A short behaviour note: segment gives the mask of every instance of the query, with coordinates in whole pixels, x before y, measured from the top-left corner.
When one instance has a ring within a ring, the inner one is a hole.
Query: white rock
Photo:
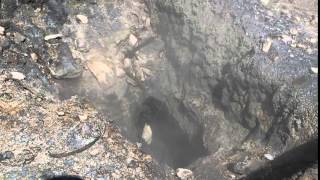
[[[132,34],[130,34],[129,38],[129,42],[131,46],[132,44],[133,46],[137,44],[138,40],[136,36]]]
[[[100,149],[98,148],[91,148],[89,152],[90,155],[92,156],[96,156],[100,153]]]
[[[261,0],[261,3],[265,6],[267,6],[269,4],[270,0]]]
[[[266,159],[271,161],[274,160],[274,156],[270,154],[264,154],[264,156]]]
[[[77,15],[76,18],[78,21],[84,24],[87,24],[88,22],[88,18],[84,15]]]
[[[263,50],[263,52],[267,53],[267,51],[268,53],[272,45],[272,39],[268,38],[266,38],[268,39],[264,42],[262,50]]]
[[[151,19],[149,18],[147,18],[145,22],[145,26],[148,27],[152,26],[151,25]]]
[[[317,74],[318,74],[318,67],[311,67],[311,69],[312,73]]]
[[[4,35],[5,33],[5,28],[1,26],[0,27],[0,35]]]
[[[32,60],[36,62],[38,59],[38,57],[36,53],[31,53],[30,55]]]
[[[22,73],[18,72],[10,72],[11,76],[11,78],[17,80],[21,80],[25,79],[26,76]]]
[[[192,177],[193,176],[193,172],[192,171],[188,169],[178,168],[176,171],[177,176],[182,180],[185,180]]]
[[[79,120],[82,121],[82,122],[87,120],[88,118],[89,117],[85,114],[81,115],[78,115]]]
[[[14,39],[15,43],[20,43],[24,41],[25,41],[26,37],[21,34],[17,32],[15,32],[14,35]]]
[[[64,36],[61,34],[50,34],[52,35],[48,35],[43,38],[47,41],[54,39],[61,38]]]
[[[290,29],[290,34],[295,35],[299,34],[298,33],[298,30],[294,28]]]
[[[58,114],[56,115],[60,116],[64,116],[66,114],[62,111],[60,111],[56,113]]]
[[[148,126],[147,122],[144,126],[142,135],[142,139],[149,145],[151,144],[152,140],[152,130],[150,126],[149,124]]]
[[[236,176],[232,174],[227,175],[232,179],[236,179]]]

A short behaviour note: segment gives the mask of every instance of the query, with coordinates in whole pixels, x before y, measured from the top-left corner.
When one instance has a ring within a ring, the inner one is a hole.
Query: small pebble
[[[298,33],[298,30],[294,28],[290,29],[290,34],[295,35],[299,34]]]
[[[17,42],[17,44],[22,42],[25,41],[26,38],[24,38],[26,37],[21,34],[17,32],[15,32],[14,35],[14,40],[16,44]]]
[[[0,27],[0,35],[4,35],[5,33],[5,28],[1,26]]]
[[[192,171],[188,169],[179,168],[176,170],[176,174],[181,180],[185,180],[192,177],[193,176],[193,172]]]
[[[87,24],[88,22],[88,18],[84,15],[77,15],[76,17],[77,21],[83,24]]]
[[[64,36],[61,34],[51,34],[53,35],[48,35],[43,38],[47,41],[54,39],[61,38]]]
[[[89,117],[85,114],[81,115],[78,116],[78,117],[80,121],[86,121],[88,118]]]
[[[270,154],[264,154],[264,156],[266,159],[271,161],[274,160],[274,156]]]
[[[35,62],[37,62],[38,58],[37,54],[35,53],[31,53],[30,55],[32,60]]]
[[[19,72],[10,72],[11,78],[15,80],[22,80],[26,78],[26,77],[23,73]]]
[[[272,45],[272,39],[268,38],[267,38],[266,42],[264,42],[262,50],[263,50],[263,52],[267,53],[267,51],[268,53]]]
[[[66,114],[62,111],[60,111],[56,113],[58,114],[56,115],[60,116],[64,116]]]
[[[311,67],[311,72],[315,74],[318,74],[318,67]]]
[[[270,0],[261,0],[262,5],[267,6],[269,4]]]
[[[96,156],[100,153],[100,149],[98,148],[91,148],[89,153],[90,153],[91,156]]]

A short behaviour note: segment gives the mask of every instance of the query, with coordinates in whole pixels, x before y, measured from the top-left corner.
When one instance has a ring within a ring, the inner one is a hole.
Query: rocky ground
[[[285,159],[289,165],[297,162],[287,157],[297,156],[298,160],[310,158],[311,164],[291,168],[283,179],[317,179],[318,167],[314,157],[315,150],[310,151],[311,158],[294,149],[302,147],[304,153],[314,148],[315,141],[308,145],[309,141],[317,138],[318,128],[318,10],[316,1],[259,0],[199,1],[168,0],[106,1],[102,0],[86,1],[79,0],[61,1],[54,0],[42,1],[20,1],[2,0],[0,18],[0,179],[43,179],[61,174],[78,175],[86,179],[173,179],[179,177],[202,179],[257,179],[256,172],[268,179],[280,179],[269,175],[273,167],[284,168],[279,161]]]
[[[12,76],[10,71],[7,69],[1,71],[0,79],[1,83],[0,87],[1,91],[0,106],[1,113],[0,138],[0,179],[44,179],[59,175],[78,175],[86,179],[153,179],[158,178],[162,179],[166,176],[161,168],[153,161],[152,157],[141,152],[139,145],[130,143],[121,135],[119,129],[109,122],[108,118],[103,117],[84,99],[74,97],[65,101],[61,101],[42,91],[29,85],[33,80],[26,80],[24,75],[19,73],[20,76]]]

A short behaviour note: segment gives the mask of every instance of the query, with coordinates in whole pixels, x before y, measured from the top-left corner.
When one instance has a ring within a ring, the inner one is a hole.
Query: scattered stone
[[[235,179],[237,177],[233,174],[232,174],[227,175],[231,178],[229,179]]]
[[[0,35],[5,35],[5,28],[1,26],[0,27]]]
[[[148,27],[152,26],[151,25],[151,19],[149,18],[147,18],[145,22],[145,26]]]
[[[307,48],[306,45],[300,43],[298,44],[297,45],[298,48],[306,49]]]
[[[88,18],[84,15],[77,15],[76,17],[77,21],[83,24],[87,24],[88,22]]]
[[[261,0],[262,5],[267,6],[268,6],[268,5],[270,1],[271,0]]]
[[[44,37],[45,41],[48,41],[54,39],[61,38],[64,36],[61,34],[50,34],[52,35],[48,35]]]
[[[59,116],[64,116],[66,114],[62,111],[58,111],[57,114]]]
[[[136,36],[132,34],[130,34],[129,39],[130,46],[131,45],[133,46],[137,44],[138,40]]]
[[[103,84],[107,86],[111,86],[112,84],[111,80],[114,78],[115,74],[113,70],[113,65],[112,63],[107,61],[103,61],[104,59],[98,55],[90,58],[91,59],[87,62],[87,66],[88,68],[98,81],[101,84]],[[93,58],[96,57],[95,59]]]
[[[293,35],[297,35],[298,34],[298,30],[294,28],[290,29],[290,34]]]
[[[311,67],[311,72],[315,74],[318,74],[318,67]]]
[[[21,34],[17,32],[15,32],[14,35],[14,42],[17,43],[17,44],[25,41],[26,37]]]
[[[270,154],[264,154],[264,156],[266,159],[271,161],[274,160],[274,156]]]
[[[38,55],[35,53],[31,53],[30,55],[32,60],[35,62],[37,62],[38,58]]]
[[[297,44],[295,43],[293,43],[289,45],[292,47],[295,48],[297,47]]]
[[[267,51],[268,53],[272,45],[272,39],[268,38],[266,38],[268,39],[264,42],[262,50],[263,50],[263,52],[267,53]]]
[[[182,180],[186,180],[190,178],[192,178],[193,174],[194,173],[190,170],[181,168],[178,168],[176,171],[177,176]]]
[[[87,120],[88,118],[89,117],[85,114],[81,115],[78,116],[78,117],[81,122],[82,120],[82,122]]]
[[[295,16],[296,23],[297,22],[301,22],[301,18],[299,16]]]
[[[141,148],[142,146],[142,144],[137,142],[137,144],[136,142],[137,148]]]
[[[20,72],[10,72],[11,78],[15,80],[21,80],[25,79],[26,76],[22,73]]]
[[[91,148],[89,152],[90,155],[92,156],[96,156],[100,153],[100,149],[98,148]]]
[[[141,136],[144,141],[149,145],[152,143],[152,131],[151,126],[146,123],[144,126],[142,136]]]

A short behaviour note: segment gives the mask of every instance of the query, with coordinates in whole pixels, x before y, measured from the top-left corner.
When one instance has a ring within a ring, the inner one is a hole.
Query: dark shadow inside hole
[[[202,129],[199,124],[196,129],[199,129],[195,136],[192,137],[180,127],[177,121],[170,113],[168,108],[166,104],[154,98],[150,97],[144,101],[141,110],[137,118],[137,127],[140,134],[139,139],[142,139],[141,135],[143,131],[145,124],[147,124],[151,127],[152,131],[152,140],[150,144],[148,144],[142,140],[143,144],[143,150],[150,154],[161,163],[165,163],[174,168],[183,167],[187,166],[198,158],[207,155],[207,151],[203,145],[202,136]]]

